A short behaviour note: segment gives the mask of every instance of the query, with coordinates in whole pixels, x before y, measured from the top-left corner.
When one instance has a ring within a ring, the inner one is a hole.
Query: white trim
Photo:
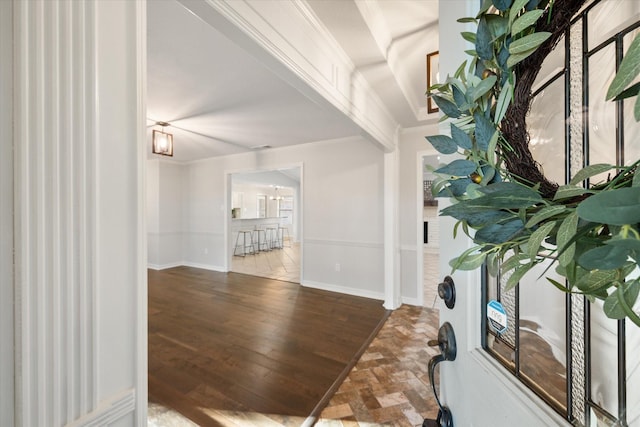
[[[135,4],[136,14],[135,19],[136,50],[137,114],[136,120],[138,131],[137,172],[137,240],[138,244],[136,249],[137,257],[137,271],[136,312],[136,328],[135,397],[135,425],[143,426],[147,424],[148,398],[148,274],[145,265],[148,259],[147,222],[146,206],[147,196],[146,126],[147,106],[147,4],[146,0],[138,0]],[[103,425],[101,422],[94,425]]]
[[[306,281],[301,281],[301,286],[317,289],[361,297],[384,301],[384,293],[377,292],[365,290],[357,288],[348,287],[314,281],[308,281],[304,280]]]
[[[306,96],[319,104],[339,110],[361,128],[365,136],[379,145],[386,152],[392,151],[396,145],[395,134],[399,126],[391,114],[327,29],[322,25],[306,2],[280,2],[276,13],[272,3],[258,0],[177,0],[194,14],[251,53],[260,61]],[[309,46],[313,47],[313,57],[308,57]],[[306,37],[298,37],[303,32]]]
[[[423,178],[424,180],[423,165],[424,157],[436,155],[432,150],[417,151],[416,163],[417,161],[416,172],[416,194],[415,198],[416,208],[416,246],[412,248],[416,253],[416,267],[417,297],[420,306],[424,305],[424,248],[423,231],[424,211],[423,198],[424,200],[423,187]]]
[[[229,272],[223,266],[219,266],[210,264],[196,263],[184,261],[177,262],[165,264],[161,264],[147,263],[147,268],[158,271],[179,267],[190,267],[220,272]]]
[[[14,326],[16,322],[14,308],[14,228],[14,176],[13,163],[14,159],[13,110],[13,41],[14,37],[13,18],[13,3],[9,1],[0,1],[0,93],[7,94],[0,99],[0,288],[0,425],[7,426],[15,425],[14,419],[15,403],[15,379],[14,357],[16,349],[14,347]]]
[[[405,297],[403,296],[401,300],[402,302],[402,304],[404,304],[421,307],[423,304],[420,300],[419,298]]]
[[[223,266],[219,266],[208,264],[197,263],[187,262],[183,262],[179,265],[183,266],[196,268],[220,272],[227,272],[230,270],[226,270]],[[164,267],[167,268],[172,268],[170,267]]]
[[[97,405],[96,409],[67,425],[66,427],[100,427],[110,425],[125,416],[133,412],[137,406],[143,405],[147,407],[147,402],[136,402],[136,394],[141,394],[134,389],[129,389],[103,400]],[[146,425],[146,410],[145,412],[145,424],[137,424],[140,425]]]
[[[365,248],[380,249],[384,248],[384,244],[380,243],[369,242],[347,241],[343,240],[327,239],[305,239],[303,242],[309,245],[324,245],[346,247]]]
[[[399,192],[399,151],[396,147],[394,151],[384,154],[384,290],[385,298],[384,307],[389,310],[396,310],[401,304],[400,258],[399,249],[399,224],[398,206],[399,200],[398,196]]]
[[[300,197],[297,204],[297,209],[299,225],[299,236],[298,236],[300,256],[300,282],[304,277],[304,264],[305,244],[309,241],[305,241],[304,234],[304,162],[294,162],[282,164],[270,164],[263,167],[256,168],[256,167],[237,169],[231,169],[225,170],[224,175],[225,196],[224,209],[225,226],[224,229],[224,266],[219,270],[215,270],[225,272],[232,271],[232,259],[233,255],[232,244],[232,230],[233,222],[231,217],[232,189],[232,174],[244,173],[300,168],[300,176],[299,187]]]

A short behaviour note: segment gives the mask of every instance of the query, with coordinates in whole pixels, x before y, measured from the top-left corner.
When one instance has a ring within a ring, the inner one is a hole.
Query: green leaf
[[[563,292],[567,293],[571,291],[568,288],[557,281],[548,277],[546,279],[557,288]]]
[[[492,36],[492,40],[495,40],[503,36],[507,33],[508,29],[508,22],[507,18],[498,14],[490,14],[486,15],[488,27],[490,32]]]
[[[521,16],[514,22],[513,21],[511,33],[514,37],[515,36],[527,28],[531,26],[536,23],[536,22],[544,12],[544,10],[538,9],[531,11],[527,12]]]
[[[476,17],[479,18],[488,11],[488,10],[493,4],[492,5],[492,0],[483,0],[482,6],[481,7]]]
[[[497,80],[497,76],[490,76],[480,82],[477,86],[470,88],[469,92],[469,97],[473,103],[474,102],[481,97],[487,93],[495,84]]]
[[[451,130],[451,137],[459,147],[468,150],[472,149],[472,141],[469,135],[454,124],[452,122],[450,126]]]
[[[535,264],[534,263],[530,263],[521,266],[516,269],[511,275],[508,279],[503,291],[503,292],[507,292],[514,288],[524,276]]]
[[[479,227],[503,221],[507,219],[511,218],[515,215],[507,211],[493,210],[488,210],[470,209],[463,205],[464,201],[447,207],[441,211],[441,215],[446,216],[450,216],[456,219],[467,221],[468,224],[473,227]]]
[[[514,255],[500,265],[500,270],[504,273],[513,269],[520,266],[522,261],[529,261],[530,257],[526,254],[522,253],[519,253]]]
[[[475,132],[475,138],[479,149],[483,151],[487,151],[490,141],[496,131],[495,125],[488,120],[482,113],[477,112],[473,115],[476,123]]]
[[[592,222],[613,225],[636,224],[640,222],[640,187],[633,187],[604,191],[590,197],[580,203],[577,208],[578,215],[584,220]]]
[[[624,90],[636,77],[640,72],[640,36],[636,36],[623,59],[616,75],[608,89],[606,97],[607,100],[614,98]]]
[[[554,220],[550,222],[546,223],[533,232],[530,237],[528,243],[528,253],[532,262],[536,258],[543,241],[547,238],[552,229],[555,227],[556,223]]]
[[[536,48],[535,48],[524,52],[516,54],[510,54],[510,55],[507,60],[506,64],[509,69],[513,68],[514,66],[528,57],[536,51]]]
[[[552,34],[549,32],[537,32],[539,33],[530,34],[512,42],[509,47],[509,51],[512,55],[517,54],[524,53],[533,49],[537,48],[549,38]]]
[[[493,58],[492,35],[485,15],[480,17],[480,18],[476,34],[475,50],[480,58],[486,60],[490,60]]]
[[[567,245],[572,238],[576,233],[577,229],[578,217],[577,212],[573,212],[566,217],[560,226],[557,235],[557,246],[562,252],[559,256],[559,264],[566,267],[573,259],[575,252],[575,243]]]
[[[491,177],[487,177],[487,179],[483,178],[483,183],[486,185],[492,179],[495,174],[496,159],[497,151],[497,146],[500,134],[496,131],[489,142],[486,153],[487,153],[487,160],[493,170],[494,168],[494,173]]]
[[[474,237],[474,241],[478,243],[489,243],[500,244],[510,240],[513,237],[519,233],[524,229],[522,221],[519,219],[515,219],[503,224],[490,224],[478,230]]]
[[[487,271],[489,275],[493,277],[497,277],[499,270],[499,260],[496,252],[492,252],[487,255],[486,260]]]
[[[626,249],[630,251],[635,251],[640,255],[640,240],[634,238],[628,237],[626,238],[619,235],[613,237],[605,242],[605,244],[614,246]]]
[[[460,159],[456,159],[450,163],[434,171],[435,173],[451,175],[452,176],[467,176],[476,171],[477,167],[478,167],[476,163],[468,160]]]
[[[472,32],[461,32],[463,39],[471,43],[475,44],[476,42],[476,34]]]
[[[486,206],[492,208],[501,208],[512,209],[525,208],[536,204],[542,201],[542,198],[538,192],[526,186],[510,182],[500,182],[486,186],[480,190],[487,196],[473,200],[467,202],[476,207]]]
[[[567,209],[565,205],[552,205],[542,209],[530,218],[525,225],[526,228],[530,228],[539,223],[545,220],[563,212]]]
[[[435,135],[431,136],[427,136],[426,138],[437,151],[443,154],[452,154],[457,152],[458,147],[452,138],[444,135]]]
[[[593,293],[606,288],[610,287],[611,284],[616,281],[618,274],[616,270],[594,270],[579,278],[576,284],[577,288],[586,293]]]
[[[632,182],[632,187],[640,187],[640,167],[637,167],[634,173],[634,176]]]
[[[586,193],[593,193],[593,191],[584,188],[571,185],[566,185],[564,186],[560,186],[555,194],[553,199],[554,201],[580,196]]]
[[[629,98],[635,96],[637,96],[640,92],[640,82],[638,82],[626,89],[615,97],[613,100],[616,101]]]
[[[509,24],[511,25],[517,17],[519,13],[525,6],[529,0],[515,0],[515,1],[509,12]]]
[[[608,164],[594,164],[586,167],[577,172],[575,176],[571,180],[569,183],[571,185],[577,185],[583,181],[591,177],[610,170],[616,167]]]
[[[513,98],[513,94],[512,87],[508,80],[503,86],[500,93],[496,106],[496,110],[494,120],[494,124],[499,124],[504,117],[508,108],[511,103]]]
[[[470,17],[464,17],[457,19],[458,24],[459,23],[473,23],[477,22],[476,18]]]
[[[449,264],[454,270],[474,270],[478,268],[483,264],[487,254],[486,252],[478,252],[478,247],[473,247],[465,252],[457,258],[450,260]]]
[[[466,106],[468,109],[468,103],[464,93],[457,86],[453,85],[452,88],[453,97],[458,109],[463,110]]]
[[[447,116],[452,118],[456,118],[460,117],[461,113],[457,107],[454,103],[440,96],[434,95],[432,98],[441,111]]]
[[[638,297],[640,289],[640,281],[638,279],[619,284],[616,290],[610,295],[606,299],[603,305],[603,311],[609,318],[616,319],[624,319],[627,315],[626,311],[620,304],[620,297],[623,297],[628,307],[633,307]]]
[[[588,270],[593,270],[597,269],[602,270],[612,270],[622,267],[626,262],[630,254],[628,249],[619,246],[611,245],[604,245],[589,250],[581,255],[578,259],[578,264]]]
[[[492,0],[493,5],[498,9],[498,10],[503,11],[507,10],[511,5],[513,0]]]

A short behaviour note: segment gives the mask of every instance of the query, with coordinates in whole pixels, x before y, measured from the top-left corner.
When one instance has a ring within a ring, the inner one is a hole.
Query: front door
[[[555,289],[539,274],[531,271],[514,291],[503,293],[501,280],[485,279],[479,271],[458,272],[453,275],[458,297],[454,309],[441,308],[441,322],[449,321],[454,327],[458,348],[456,361],[441,363],[441,399],[451,410],[455,426],[628,425],[640,425],[640,356],[629,350],[640,341],[640,331],[629,322],[606,319],[598,306],[577,295],[567,295]],[[640,125],[633,120],[629,104],[620,106],[604,102],[606,89],[625,50],[638,32],[640,8],[636,1],[596,0],[587,3],[581,14],[575,17],[570,31],[547,59],[534,86],[534,100],[528,118],[531,150],[548,177],[562,184],[586,164],[593,163],[629,164],[639,157]],[[459,36],[460,31],[476,31],[473,23],[467,28],[455,22],[458,18],[477,15],[480,3],[474,0],[440,1],[440,74],[452,74],[464,58],[463,50],[471,48]],[[491,299],[499,300],[506,309],[508,324],[506,332],[499,336],[487,329],[484,308]],[[448,262],[470,246],[469,239],[459,237],[441,245],[440,272],[451,271]],[[447,241],[455,222],[445,216],[440,224],[442,242]]]

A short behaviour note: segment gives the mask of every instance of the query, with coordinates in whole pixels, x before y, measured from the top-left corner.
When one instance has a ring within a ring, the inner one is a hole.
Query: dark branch
[[[512,149],[501,148],[501,154],[510,173],[525,183],[533,184],[540,183],[540,191],[545,198],[552,198],[559,185],[547,179],[540,169],[539,165],[534,159],[529,149],[529,135],[527,131],[526,118],[532,101],[531,90],[543,62],[548,55],[555,47],[570,25],[571,18],[577,13],[586,0],[556,0],[551,11],[551,19],[547,23],[549,11],[545,12],[536,26],[536,32],[548,31],[552,33],[551,37],[539,47],[537,51],[519,64],[516,70],[516,84],[513,103],[509,108],[501,125],[502,132]]]

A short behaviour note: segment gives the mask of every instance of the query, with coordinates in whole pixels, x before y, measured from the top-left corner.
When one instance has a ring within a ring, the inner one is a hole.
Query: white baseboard
[[[151,263],[148,263],[147,266],[149,269],[158,270],[162,270],[177,267],[184,265],[181,261],[176,263],[172,263],[160,265]]]
[[[418,298],[408,297],[403,297],[401,298],[402,304],[405,304],[415,306],[421,306],[421,305],[418,300]]]
[[[135,411],[135,389],[127,389],[119,393],[100,402],[95,410],[68,424],[67,427],[98,427],[112,424],[123,417]]]
[[[323,290],[340,293],[356,296],[379,300],[384,300],[384,293],[371,291],[348,287],[312,281],[305,280],[300,284],[306,287]]]
[[[177,267],[183,266],[204,269],[213,271],[224,272],[228,272],[223,267],[207,264],[194,263],[182,261],[180,262],[172,263],[168,264],[160,265],[149,263],[147,265],[149,269],[158,270],[162,270]]]
[[[214,271],[221,272],[227,272],[227,271],[224,267],[207,264],[194,263],[188,262],[183,262],[181,265],[189,267],[197,268]]]

